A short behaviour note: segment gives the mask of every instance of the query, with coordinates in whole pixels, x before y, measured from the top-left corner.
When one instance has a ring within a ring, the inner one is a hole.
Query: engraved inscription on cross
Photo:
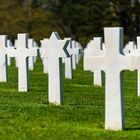
[[[123,28],[105,28],[104,31],[105,40],[106,52],[103,56],[89,56],[84,57],[84,69],[87,70],[102,70],[105,72],[106,76],[105,83],[106,83],[105,88],[105,128],[107,129],[116,130],[120,130],[124,129],[124,103],[122,77],[122,73],[120,73],[124,70],[132,70],[137,68],[139,64],[138,65],[138,61],[137,57],[135,57],[125,56],[121,54],[121,50],[123,47]]]
[[[53,32],[50,38],[51,39],[49,39],[45,41],[46,47],[42,47],[41,53],[41,57],[44,58],[48,57],[49,68],[48,72],[49,80],[49,92],[48,94],[49,98],[49,102],[54,104],[59,105],[63,103],[62,85],[62,58],[68,57],[70,56],[67,50],[67,47],[69,43],[69,40],[61,40],[57,32]]]

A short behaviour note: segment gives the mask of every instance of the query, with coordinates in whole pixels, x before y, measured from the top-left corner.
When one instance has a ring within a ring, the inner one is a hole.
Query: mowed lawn
[[[100,88],[92,85],[92,73],[83,71],[83,64],[82,60],[74,72],[74,76],[72,80],[64,80],[64,69],[63,72],[63,81],[64,101],[64,105],[58,106],[48,104],[48,76],[42,72],[43,70],[42,64],[40,59],[37,59],[36,67],[34,71],[30,72],[30,91],[26,93],[21,93],[17,92],[17,69],[14,64],[8,68],[9,74],[9,78],[7,83],[0,83],[0,140],[101,140],[105,139],[110,140],[125,140],[140,139],[140,97],[137,97],[137,72],[124,72],[124,79],[125,101],[125,114],[126,130],[122,131],[110,131],[104,130],[104,116],[105,112],[104,107],[104,93],[105,87]]]

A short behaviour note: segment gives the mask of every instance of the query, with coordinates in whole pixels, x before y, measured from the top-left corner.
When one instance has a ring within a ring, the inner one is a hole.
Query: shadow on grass
[[[134,128],[125,128],[126,131],[131,131],[136,130],[140,130],[140,127],[136,127]]]

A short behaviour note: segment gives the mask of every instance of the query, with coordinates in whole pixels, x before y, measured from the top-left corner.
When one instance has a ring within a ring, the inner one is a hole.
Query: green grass
[[[125,114],[126,130],[122,131],[110,131],[104,130],[104,88],[96,87],[92,85],[92,73],[83,71],[82,60],[74,72],[74,76],[73,80],[64,80],[64,70],[63,73],[63,77],[64,105],[60,106],[55,106],[48,103],[48,79],[47,75],[42,73],[42,64],[39,58],[34,71],[30,72],[30,91],[26,93],[17,93],[17,69],[15,68],[14,63],[8,68],[9,74],[9,79],[7,83],[0,83],[0,140],[95,140],[103,139],[112,140],[116,140],[125,139],[129,140],[136,139],[140,139],[140,97],[137,97],[136,84],[136,72],[128,72],[128,71],[124,73],[125,97]]]

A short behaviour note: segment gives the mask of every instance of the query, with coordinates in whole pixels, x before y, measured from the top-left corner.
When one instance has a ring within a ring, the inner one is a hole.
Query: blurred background
[[[0,0],[0,34],[6,34],[12,39],[16,38],[17,33],[21,33],[25,32],[38,41],[43,38],[46,38],[50,36],[51,32],[55,31],[59,32],[61,37],[71,37],[79,41],[84,45],[91,39],[96,36],[103,36],[103,27],[112,27],[120,26],[124,27],[125,41],[130,40],[135,40],[136,36],[140,34],[140,0]]]

